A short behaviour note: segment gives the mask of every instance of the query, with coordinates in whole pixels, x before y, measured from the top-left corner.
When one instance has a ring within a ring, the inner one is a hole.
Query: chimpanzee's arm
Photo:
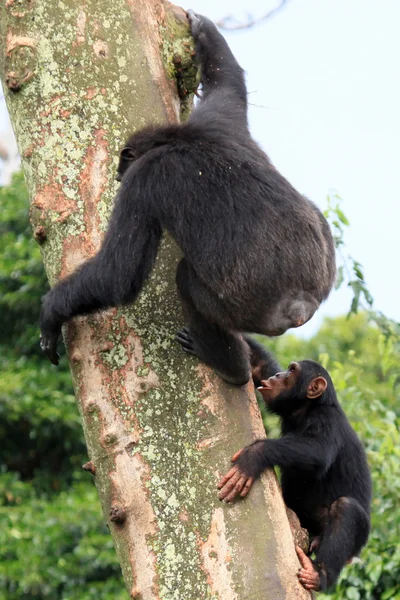
[[[252,338],[248,336],[243,336],[250,349],[250,361],[253,380],[256,387],[260,386],[262,380],[265,380],[282,370],[272,354],[267,351],[264,346],[261,345]]]
[[[201,70],[202,98],[188,121],[212,128],[215,126],[219,128],[224,124],[231,124],[231,134],[237,133],[243,126],[247,132],[247,93],[243,69],[241,68],[229,47],[226,41],[213,22],[208,18],[189,10],[187,14],[195,44],[197,61],[200,65]]]
[[[334,455],[334,449],[326,445],[325,440],[312,437],[301,436],[294,433],[283,436],[278,439],[266,439],[258,440],[244,449],[235,463],[247,475],[253,477],[258,477],[262,471],[269,467],[278,466],[285,468],[293,468],[317,473],[325,472],[331,465]]]
[[[156,257],[162,231],[158,222],[148,213],[152,198],[146,197],[146,189],[141,178],[133,170],[124,177],[114,208],[103,244],[98,254],[86,262],[68,277],[62,280],[44,296],[40,319],[41,327],[41,347],[53,364],[58,364],[58,357],[56,347],[62,324],[75,315],[87,314],[96,310],[131,302],[135,299],[150,271]]]
[[[289,434],[278,439],[268,439],[258,440],[235,454],[232,459],[235,464],[225,476],[217,483],[220,490],[219,497],[229,502],[239,495],[243,497],[247,494],[256,478],[268,467],[279,466],[285,468],[294,468],[311,473],[318,477],[324,474],[329,468],[334,458],[335,449],[317,438],[311,438],[294,434]]]

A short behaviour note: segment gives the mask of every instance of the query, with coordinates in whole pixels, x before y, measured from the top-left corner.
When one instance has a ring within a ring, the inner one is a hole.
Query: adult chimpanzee
[[[106,235],[99,253],[54,287],[44,298],[41,315],[41,346],[52,362],[58,364],[56,347],[62,323],[76,315],[131,302],[136,298],[153,266],[163,229],[169,230],[185,254],[177,269],[177,283],[189,327],[177,335],[185,351],[191,352],[213,368],[227,381],[239,385],[246,383],[250,375],[248,352],[240,331],[278,335],[309,320],[330,291],[335,277],[334,244],[328,224],[319,210],[293,188],[275,168],[250,136],[247,121],[247,95],[243,72],[224,39],[210,20],[189,10],[188,17],[196,46],[196,55],[201,67],[202,99],[185,124],[148,127],[132,136],[121,154],[118,175],[122,181]]]
[[[302,567],[297,576],[306,589],[320,590],[325,589],[334,583],[344,565],[362,549],[368,538],[370,523],[371,480],[364,450],[339,404],[331,378],[322,366],[310,360],[290,363],[287,372],[278,372],[272,377],[277,365],[273,358],[260,346],[252,340],[248,340],[251,350],[251,360],[254,380],[264,399],[269,410],[280,416],[282,437],[278,439],[268,439],[258,440],[235,454],[232,459],[235,464],[218,484],[220,499],[230,502],[237,496],[246,496],[256,478],[268,467],[278,465],[281,469],[281,482],[284,501],[298,516],[302,526],[308,530],[311,536],[310,553],[315,552],[315,560],[311,561],[300,548],[296,548]]]

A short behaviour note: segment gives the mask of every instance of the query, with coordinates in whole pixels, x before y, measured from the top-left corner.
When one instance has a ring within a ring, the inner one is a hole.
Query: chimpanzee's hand
[[[190,26],[193,37],[195,37],[199,34],[201,25],[200,15],[198,15],[191,9],[189,9],[186,13]]]
[[[217,33],[217,29],[214,23],[208,18],[204,16],[197,13],[190,9],[186,13],[189,23],[192,35],[196,43],[203,44],[209,36],[213,36]],[[196,47],[196,52],[198,49]]]
[[[218,484],[219,491],[219,499],[229,503],[238,496],[242,498],[246,496],[250,490],[256,478],[259,477],[263,469],[262,463],[260,460],[260,450],[262,450],[262,439],[240,450],[234,454],[231,460],[236,464],[222,477]]]
[[[42,299],[42,306],[40,316],[40,325],[41,329],[40,342],[41,349],[55,366],[59,364],[59,355],[57,352],[57,345],[58,339],[61,333],[61,329],[62,321],[57,318],[52,302],[52,291],[49,291]]]
[[[61,330],[55,331],[46,331],[42,330],[40,337],[40,345],[41,349],[46,355],[48,357],[52,364],[57,365],[59,364],[59,355],[57,351],[57,343]]]

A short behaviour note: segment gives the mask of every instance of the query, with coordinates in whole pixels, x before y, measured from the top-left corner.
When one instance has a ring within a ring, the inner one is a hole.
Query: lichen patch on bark
[[[200,363],[196,366],[196,371],[203,384],[201,392],[201,405],[214,416],[219,416],[221,409],[221,403],[218,396],[219,391],[214,378],[210,374],[210,370]]]
[[[128,517],[123,526],[123,530],[119,529],[116,539],[123,538],[125,546],[129,553],[129,564],[125,574],[131,581],[131,593],[142,594],[138,596],[143,600],[159,600],[156,566],[157,562],[156,557],[149,545],[149,539],[156,534],[157,529],[156,518],[151,505],[149,495],[146,491],[146,481],[151,476],[147,464],[143,462],[138,454],[131,456],[126,453],[116,455],[115,464],[115,470],[110,472],[113,490],[113,501],[123,502]],[[119,525],[110,525],[115,528]]]
[[[77,21],[76,28],[77,32],[76,33],[76,43],[79,44],[83,44],[85,41],[86,30],[87,16],[86,11],[81,7],[78,11]]]
[[[143,12],[142,7],[134,0],[126,0],[128,6],[131,12],[133,20],[138,28],[142,44],[142,48],[153,80],[156,84],[163,98],[168,99],[165,105],[167,120],[171,122],[177,122],[179,118],[179,101],[171,92],[170,83],[167,78],[165,70],[163,66],[159,49],[161,45],[160,26],[165,20],[165,11],[163,5],[157,0],[148,0],[146,3],[146,12]],[[154,43],[156,37],[158,45]]]
[[[81,240],[81,244],[87,252],[87,256],[91,256],[98,250],[103,234],[101,230],[101,224],[97,204],[102,200],[108,181],[107,165],[109,161],[108,144],[106,137],[106,133],[102,128],[94,132],[94,139],[87,151],[83,168],[80,174],[79,197],[85,208],[84,217],[86,243]]]
[[[25,47],[34,48],[36,47],[36,41],[34,38],[24,35],[14,35],[10,30],[7,35],[6,48],[6,52],[10,57],[11,52],[17,48]]]
[[[228,543],[223,509],[218,507],[213,513],[209,537],[205,542],[201,544],[201,551],[203,563],[203,567],[208,575],[208,582],[211,589],[218,599],[223,600],[237,600],[238,596],[233,587],[233,583],[229,567],[229,564],[232,559],[230,547]]]

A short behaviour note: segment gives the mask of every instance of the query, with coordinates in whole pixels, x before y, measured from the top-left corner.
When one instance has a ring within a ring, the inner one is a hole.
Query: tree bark
[[[103,509],[113,537],[130,597],[143,600],[195,600],[206,598],[225,600],[278,600],[310,597],[296,580],[298,564],[285,510],[274,474],[270,471],[256,484],[247,501],[225,506],[217,500],[216,481],[228,467],[232,453],[264,432],[252,385],[238,390],[224,384],[211,371],[193,359],[184,356],[173,340],[176,329],[183,323],[173,277],[180,252],[170,238],[165,235],[152,277],[133,307],[114,309],[74,320],[63,330],[90,459],[85,468],[93,473]],[[18,143],[31,200],[31,217],[36,239],[40,242],[50,283],[68,274],[98,249],[118,185],[114,182],[118,153],[128,134],[149,122],[177,121],[181,104],[176,92],[176,66],[190,63],[192,49],[187,27],[176,20],[176,10],[158,0],[89,0],[5,0],[0,7],[0,65],[7,102]],[[190,69],[184,74],[190,83],[193,73]]]

